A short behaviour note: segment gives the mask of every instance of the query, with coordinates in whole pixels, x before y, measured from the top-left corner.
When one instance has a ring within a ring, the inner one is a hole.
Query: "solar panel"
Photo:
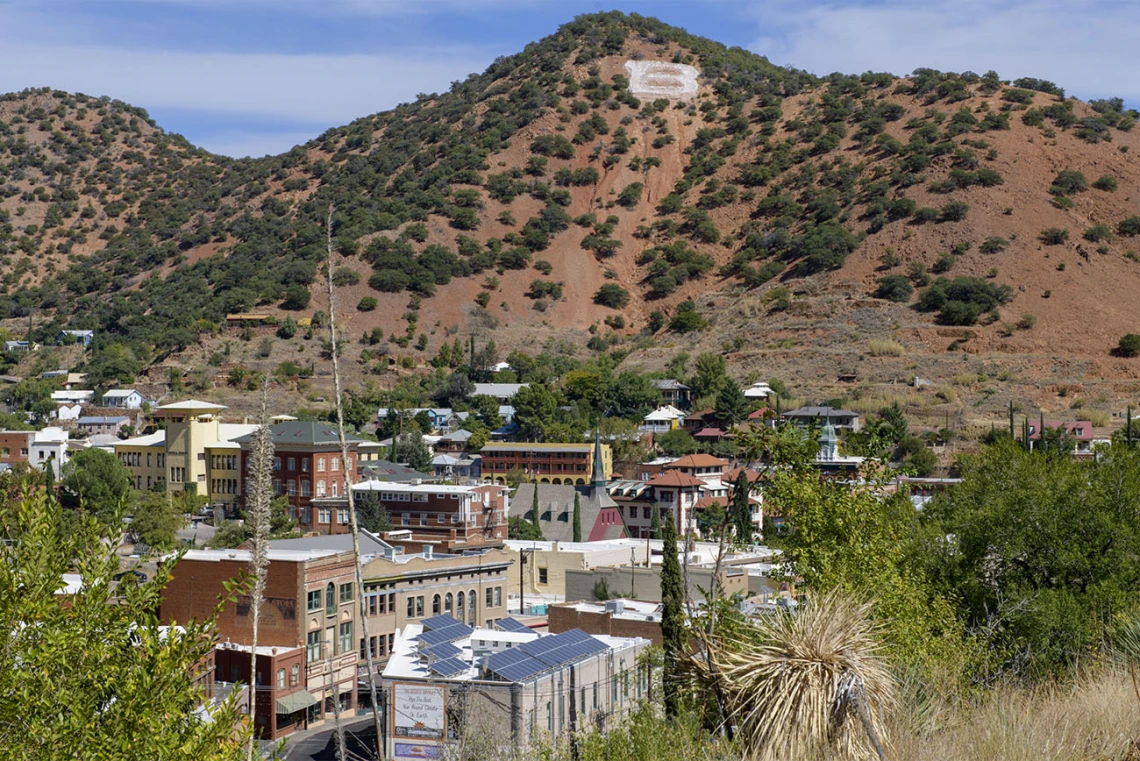
[[[458,656],[462,654],[462,650],[449,642],[442,643],[423,648],[419,651],[421,655],[426,655],[435,660],[441,660]]]
[[[443,660],[431,663],[428,668],[434,673],[444,677],[448,677],[460,674],[466,671],[470,668],[470,664],[458,658],[448,658]]]
[[[528,627],[518,620],[508,617],[497,620],[494,625],[501,631],[508,632],[521,632],[525,633],[533,631]]]
[[[474,630],[470,627],[463,624],[455,624],[441,628],[425,631],[418,636],[418,640],[429,645],[436,645],[461,639],[472,634]]]
[[[547,665],[530,657],[516,649],[511,649],[491,655],[484,661],[484,665],[487,670],[509,681],[521,681],[549,669]]]
[[[425,630],[436,630],[451,626],[458,625],[462,623],[448,614],[432,616],[426,619],[422,622]]]

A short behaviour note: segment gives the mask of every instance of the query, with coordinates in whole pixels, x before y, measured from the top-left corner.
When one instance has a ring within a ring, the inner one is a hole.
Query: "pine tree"
[[[742,545],[752,544],[754,527],[752,521],[750,497],[751,484],[748,479],[745,469],[741,468],[733,486],[733,490],[731,514],[731,519],[736,531],[737,542]]]
[[[573,542],[582,542],[581,510],[580,495],[575,491],[573,514]]]
[[[537,528],[539,528],[539,511],[538,488],[538,484],[536,481],[533,485],[533,495],[531,511],[531,523]]]
[[[668,717],[677,715],[679,706],[677,674],[679,657],[683,650],[684,634],[684,594],[680,561],[678,557],[677,536],[671,514],[666,519],[663,532],[663,556],[661,578],[661,591],[663,607],[661,624],[664,654],[665,706]]]
[[[650,538],[656,540],[661,540],[661,528],[660,511],[657,507],[653,507],[651,515]]]

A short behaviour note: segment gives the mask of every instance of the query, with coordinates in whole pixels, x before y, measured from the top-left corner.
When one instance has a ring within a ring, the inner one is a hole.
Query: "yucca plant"
[[[832,593],[793,613],[780,612],[760,619],[750,631],[734,633],[731,638],[705,637],[703,651],[686,657],[683,667],[698,690],[713,690],[723,696],[725,719],[746,758],[762,761],[793,761],[831,757],[854,759],[878,757],[882,761],[887,759],[882,715],[894,702],[894,684],[869,615],[870,604],[859,604]]]

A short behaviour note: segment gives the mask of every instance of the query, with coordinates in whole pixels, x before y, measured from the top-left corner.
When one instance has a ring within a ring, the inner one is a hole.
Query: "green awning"
[[[276,701],[276,714],[291,714],[306,709],[319,703],[318,699],[310,693],[306,691],[300,691],[284,696]]]

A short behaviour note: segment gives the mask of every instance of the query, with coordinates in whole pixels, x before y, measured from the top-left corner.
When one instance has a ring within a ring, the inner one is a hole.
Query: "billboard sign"
[[[393,738],[443,741],[445,729],[446,687],[416,683],[395,683],[392,687],[392,715]]]

